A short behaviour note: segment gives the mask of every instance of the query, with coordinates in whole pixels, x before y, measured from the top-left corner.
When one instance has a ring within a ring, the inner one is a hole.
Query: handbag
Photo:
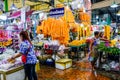
[[[29,50],[30,52],[30,47],[29,47],[26,54],[23,54],[21,58],[23,63],[25,64],[27,61],[27,57]]]

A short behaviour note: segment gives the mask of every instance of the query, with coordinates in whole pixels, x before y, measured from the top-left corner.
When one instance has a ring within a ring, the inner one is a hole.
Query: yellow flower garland
[[[0,42],[0,46],[2,47],[6,47],[12,44],[12,39],[7,39],[9,40]]]

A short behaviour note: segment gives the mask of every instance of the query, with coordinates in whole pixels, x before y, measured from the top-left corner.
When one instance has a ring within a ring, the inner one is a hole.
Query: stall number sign
[[[52,17],[59,17],[64,15],[64,8],[54,8],[56,9],[51,9],[49,13],[49,16]]]

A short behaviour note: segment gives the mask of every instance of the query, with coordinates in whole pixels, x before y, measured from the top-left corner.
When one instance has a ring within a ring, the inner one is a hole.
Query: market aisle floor
[[[38,73],[39,80],[110,80],[110,79],[104,76],[98,75],[97,74],[97,78],[94,73],[95,72],[91,72],[90,69],[91,67],[89,63],[87,62],[79,62],[75,63],[75,64],[72,68],[68,69],[61,71],[63,70],[56,69],[53,67],[45,66],[41,66],[41,69]]]

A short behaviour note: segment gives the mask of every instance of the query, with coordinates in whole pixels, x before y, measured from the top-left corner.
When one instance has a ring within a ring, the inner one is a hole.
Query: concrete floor
[[[78,62],[73,64],[75,65],[71,68],[64,70],[55,69],[54,67],[46,66],[41,65],[41,68],[39,72],[38,73],[39,80],[112,80],[104,76],[97,74],[96,76],[94,72],[90,71],[91,69],[91,67],[89,63],[87,62]]]

